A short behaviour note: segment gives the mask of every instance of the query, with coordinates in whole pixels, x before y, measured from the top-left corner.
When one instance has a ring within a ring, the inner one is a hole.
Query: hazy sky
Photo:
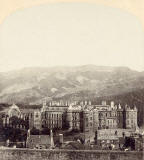
[[[119,9],[110,8],[93,4],[71,3],[66,4],[50,4],[33,7],[15,12],[5,19],[4,23],[0,25],[0,71],[4,71],[22,68],[32,66],[44,66],[71,65],[69,66],[91,64],[109,66],[127,66],[133,69],[140,70],[144,70],[144,32],[142,26],[136,17]]]

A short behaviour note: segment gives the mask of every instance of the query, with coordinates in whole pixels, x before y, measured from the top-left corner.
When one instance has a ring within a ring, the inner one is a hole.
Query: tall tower
[[[43,101],[43,105],[47,106],[46,105],[46,98],[44,98]]]
[[[89,132],[89,110],[85,109],[83,112],[83,131],[86,132],[84,133]]]
[[[71,104],[68,108],[67,112],[67,116],[66,119],[69,130],[70,130],[74,129],[71,127],[73,126],[72,123],[72,118],[73,120],[72,113],[72,107]]]
[[[99,116],[98,111],[99,110],[95,109],[93,111],[93,130],[94,132],[98,130],[99,124]]]
[[[117,110],[117,127],[120,128],[125,128],[124,122],[125,116],[124,115],[124,111],[120,104],[119,103]]]
[[[43,99],[43,105],[41,109],[41,112],[45,112],[48,106],[47,107],[46,99]]]
[[[124,115],[125,119],[125,128],[130,129],[136,129],[137,127],[137,109],[135,106],[134,109],[132,109],[128,106],[126,106],[125,109],[125,117]]]
[[[34,111],[34,127],[37,129],[41,129],[41,112],[39,110],[35,110],[37,111]]]
[[[111,100],[111,109],[114,109],[114,105],[115,105],[113,100],[112,102]]]

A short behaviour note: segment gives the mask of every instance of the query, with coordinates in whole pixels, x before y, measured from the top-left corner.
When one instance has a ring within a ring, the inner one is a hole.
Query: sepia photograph
[[[25,0],[0,0],[0,106],[0,160],[144,160],[144,1],[130,0]]]

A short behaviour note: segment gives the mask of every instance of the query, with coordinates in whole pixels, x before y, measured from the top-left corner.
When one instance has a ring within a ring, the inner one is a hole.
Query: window
[[[92,123],[90,123],[90,126],[92,126]]]

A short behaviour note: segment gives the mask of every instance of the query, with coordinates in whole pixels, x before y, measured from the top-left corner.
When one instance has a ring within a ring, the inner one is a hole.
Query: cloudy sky
[[[62,3],[60,4],[50,4],[38,6],[17,11],[6,18],[4,22],[0,26],[0,71],[6,71],[15,69],[19,69],[24,67],[37,66],[45,67],[46,66],[52,66],[65,65],[70,66],[90,64],[105,66],[127,66],[135,70],[144,71],[144,31],[138,19],[133,15],[122,10],[94,4],[79,3]]]

